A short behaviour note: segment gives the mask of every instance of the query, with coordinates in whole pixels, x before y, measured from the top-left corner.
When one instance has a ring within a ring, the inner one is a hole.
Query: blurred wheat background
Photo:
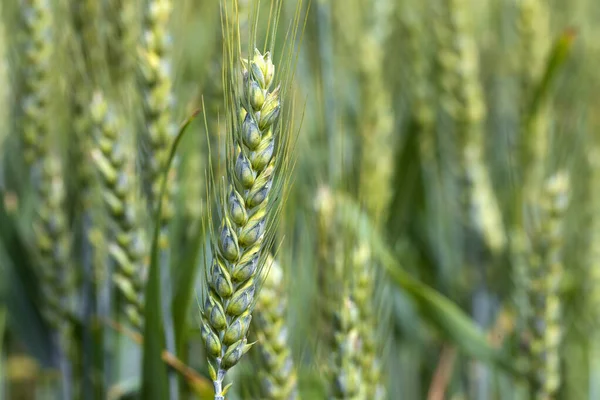
[[[589,0],[2,0],[0,7],[0,399],[474,399],[600,399],[600,2]]]

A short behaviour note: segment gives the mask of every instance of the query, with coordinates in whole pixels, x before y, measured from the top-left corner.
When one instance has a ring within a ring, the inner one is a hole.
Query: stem
[[[160,263],[162,287],[161,290],[163,294],[163,302],[162,306],[163,320],[165,328],[165,340],[166,348],[168,352],[175,355],[177,354],[176,350],[177,350],[174,331],[172,311],[171,307],[172,301],[172,290],[170,270],[170,256],[169,249],[162,249],[160,253]],[[175,400],[179,399],[178,377],[175,370],[169,368],[168,373],[168,379],[170,399]],[[166,232],[161,233],[166,235]]]
[[[72,379],[71,378],[71,369],[69,364],[69,360],[67,359],[63,345],[68,345],[67,341],[61,340],[62,335],[59,331],[60,327],[54,332],[52,341],[55,349],[55,354],[57,365],[59,369],[61,377],[61,398],[66,400],[71,398]]]
[[[220,366],[220,360],[217,360],[217,378],[214,382],[213,380],[214,385],[215,395],[214,400],[225,400],[225,398],[222,394],[222,384],[226,371],[221,369]]]

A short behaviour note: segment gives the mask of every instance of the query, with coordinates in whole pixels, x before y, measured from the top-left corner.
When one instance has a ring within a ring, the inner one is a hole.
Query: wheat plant
[[[489,0],[220,0],[3,0],[0,6],[0,398],[15,399],[299,399],[598,399],[600,364],[598,312],[598,142],[600,6],[597,1]]]

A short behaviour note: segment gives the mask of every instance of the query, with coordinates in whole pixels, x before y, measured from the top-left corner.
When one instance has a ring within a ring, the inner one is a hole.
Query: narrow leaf
[[[527,118],[527,122],[529,125],[550,92],[551,86],[568,57],[571,51],[576,34],[573,29],[567,29],[557,38],[550,52],[544,73],[541,80],[535,89],[532,97]]]
[[[161,299],[159,261],[158,240],[160,229],[160,218],[162,210],[162,200],[165,194],[168,175],[179,144],[189,126],[199,112],[194,112],[181,126],[171,148],[168,160],[162,175],[161,188],[158,205],[155,211],[154,220],[154,229],[152,239],[148,277],[145,295],[146,302],[144,316],[144,340],[142,374],[142,389],[141,398],[162,400],[168,398],[167,375],[167,370],[161,358],[165,343],[161,307]]]

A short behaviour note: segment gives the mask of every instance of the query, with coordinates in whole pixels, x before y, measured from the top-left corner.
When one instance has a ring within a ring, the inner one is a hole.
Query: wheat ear
[[[166,165],[171,143],[176,132],[176,128],[173,123],[171,114],[173,101],[172,89],[170,36],[168,26],[173,5],[171,0],[150,0],[145,11],[142,51],[140,63],[145,122],[150,146],[149,156],[148,179],[150,204],[153,210],[157,205],[160,192],[160,176]],[[161,220],[162,226],[160,239],[161,249],[168,249],[168,237],[166,229],[174,211],[171,199],[174,189],[174,177],[169,177],[166,197],[163,201]]]
[[[361,339],[359,329],[360,312],[354,297],[351,275],[354,271],[349,267],[352,260],[345,256],[346,252],[344,238],[338,234],[340,230],[335,216],[336,208],[335,201],[329,188],[322,186],[317,194],[315,207],[319,224],[318,231],[319,270],[320,274],[319,278],[320,296],[319,303],[323,305],[321,316],[322,323],[321,332],[326,344],[326,354],[324,354],[326,368],[325,372],[329,398],[336,399],[358,399],[363,398],[366,389],[361,367],[361,357],[359,353],[361,346]]]
[[[359,321],[359,312],[354,302],[351,298],[347,292],[342,297],[340,308],[334,313],[333,324],[334,327],[331,360],[330,372],[330,399],[360,399],[364,398],[364,392],[365,388],[361,376],[361,369],[358,360],[361,356],[357,353],[360,346],[360,337],[358,329]]]
[[[69,310],[68,299],[73,276],[69,259],[70,243],[68,224],[64,210],[65,190],[60,159],[52,153],[48,153],[41,161],[41,174],[37,192],[39,201],[37,217],[34,221],[34,228],[36,247],[40,257],[40,271],[44,303],[43,308],[45,317],[50,325],[55,329],[63,332],[68,327],[66,323]]]
[[[543,104],[534,115],[528,115],[530,102],[536,86],[540,81],[544,72],[546,57],[550,48],[549,9],[543,0],[516,0],[518,29],[519,80],[521,87],[519,108],[521,123],[518,141],[519,157],[519,166],[522,175],[516,186],[514,213],[511,219],[510,248],[516,287],[515,299],[519,312],[519,323],[524,331],[530,311],[526,297],[528,269],[527,255],[531,244],[524,227],[523,211],[538,201],[538,197],[542,189],[544,169],[548,148],[548,136],[549,104]]]
[[[483,128],[486,110],[479,74],[479,56],[474,36],[469,25],[469,7],[464,0],[444,0],[448,14],[445,25],[438,32],[438,63],[440,67],[440,86],[442,90],[442,105],[446,112],[454,119],[458,149],[459,170],[457,174],[463,190],[462,208],[466,213],[465,217],[468,225],[482,236],[487,247],[494,253],[500,253],[506,245],[506,237],[498,203],[491,185],[488,168],[484,160],[484,139]]]
[[[375,265],[370,253],[370,246],[362,242],[352,254],[352,260],[355,282],[353,283],[352,298],[358,309],[359,317],[358,331],[360,336],[360,349],[357,355],[364,382],[365,392],[372,399],[385,399],[385,389],[382,383],[382,375],[377,334],[379,324],[377,312],[374,302],[375,292]]]
[[[220,209],[221,224],[213,239],[213,260],[206,277],[206,297],[202,312],[203,320],[202,335],[205,342],[215,389],[215,399],[223,400],[227,389],[222,386],[224,376],[252,346],[247,343],[247,333],[250,325],[252,309],[257,288],[257,274],[263,266],[265,255],[264,246],[268,245],[273,234],[269,221],[276,211],[271,206],[269,195],[274,183],[274,173],[281,169],[277,166],[282,162],[284,137],[277,137],[280,106],[279,87],[271,89],[275,72],[270,53],[262,54],[255,49],[254,57],[242,63],[244,68],[243,97],[236,99],[241,105],[232,117],[233,138],[227,177],[227,192]]]
[[[549,178],[545,184],[543,196],[539,201],[540,221],[534,233],[528,271],[528,297],[531,312],[528,319],[529,342],[528,349],[533,390],[536,399],[552,399],[556,397],[561,382],[560,365],[560,347],[563,331],[562,324],[560,287],[563,277],[563,268],[562,259],[564,235],[564,216],[569,203],[569,176],[563,170]]]
[[[391,95],[384,72],[385,58],[384,44],[389,34],[389,21],[391,13],[391,2],[387,0],[377,0],[369,7],[374,15],[370,20],[365,22],[365,29],[358,35],[361,57],[359,57],[359,74],[361,85],[361,105],[360,132],[361,164],[359,180],[360,193],[364,198],[365,206],[370,216],[376,220],[385,219],[392,195],[391,182],[393,167],[394,120],[391,105]]]
[[[131,152],[124,149],[127,144],[121,122],[115,112],[111,110],[101,94],[96,92],[92,103],[91,112],[95,127],[96,145],[92,151],[91,155],[102,182],[102,195],[106,211],[110,219],[108,247],[110,259],[117,268],[111,277],[125,301],[125,313],[132,324],[138,329],[142,327],[143,315],[142,293],[146,267],[144,261],[145,253],[145,240],[139,217],[140,210],[133,170],[135,160],[128,156]]]
[[[266,266],[263,271],[265,275],[264,283],[258,297],[251,326],[257,340],[255,355],[258,360],[260,384],[260,398],[275,400],[291,400],[297,398],[297,380],[295,368],[288,342],[288,327],[286,322],[287,302],[283,272],[282,267],[270,256],[266,261]]]
[[[546,101],[534,115],[529,115],[529,107],[536,87],[541,81],[546,65],[546,58],[549,52],[551,44],[550,31],[549,6],[545,0],[517,0],[518,24],[517,29],[519,37],[518,52],[520,61],[519,70],[521,89],[520,97],[521,99],[520,108],[522,124],[518,145],[520,153],[520,167],[524,176],[521,184],[524,190],[530,192],[522,194],[525,198],[539,193],[542,184],[544,171],[544,163],[547,158],[548,147],[549,117],[549,105]]]
[[[27,164],[32,165],[46,154],[46,148],[50,117],[48,113],[52,85],[51,68],[54,49],[52,34],[52,13],[48,0],[32,0],[23,5],[23,24],[25,32],[24,58],[23,62],[24,80],[24,86],[21,104],[22,112],[22,119],[21,123],[24,158]]]

